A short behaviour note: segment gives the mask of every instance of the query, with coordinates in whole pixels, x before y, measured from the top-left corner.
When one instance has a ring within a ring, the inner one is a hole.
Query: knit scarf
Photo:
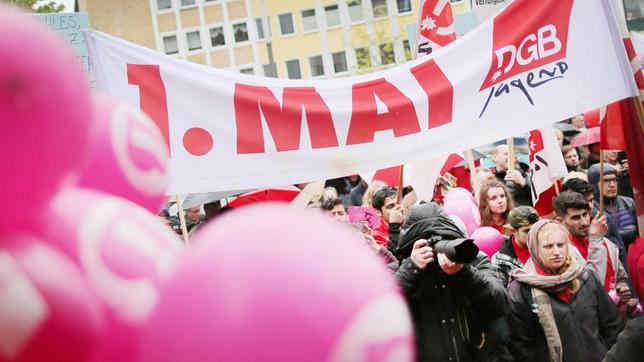
[[[573,293],[579,289],[580,283],[578,278],[584,267],[572,256],[571,245],[568,243],[568,257],[563,267],[556,271],[545,268],[538,252],[538,246],[537,236],[540,229],[548,223],[555,223],[551,220],[542,219],[531,228],[528,238],[528,247],[532,256],[522,268],[515,270],[512,275],[515,280],[531,287],[531,294],[534,302],[533,306],[537,311],[538,318],[546,337],[551,362],[560,362],[564,359],[561,341],[553,314],[549,293],[561,293],[568,289]]]

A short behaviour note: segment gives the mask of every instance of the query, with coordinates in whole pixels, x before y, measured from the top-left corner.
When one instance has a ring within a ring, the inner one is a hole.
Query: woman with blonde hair
[[[365,207],[372,207],[373,195],[378,191],[387,187],[387,184],[383,182],[378,180],[375,180],[371,182],[371,183],[367,188],[363,197],[362,202],[362,206]]]
[[[481,219],[481,227],[487,226],[495,228],[502,234],[504,234],[504,226],[507,222],[509,213],[514,207],[514,203],[511,195],[508,189],[503,183],[496,181],[491,181],[482,186],[479,193],[479,211]]]
[[[529,232],[527,245],[530,253],[530,257],[523,268],[515,270],[512,274],[514,280],[508,288],[509,308],[508,317],[511,329],[509,348],[515,359],[523,361],[600,361],[615,342],[618,335],[623,328],[623,324],[615,306],[595,274],[586,268],[582,261],[574,255],[567,228],[552,220],[542,219],[533,225]]]

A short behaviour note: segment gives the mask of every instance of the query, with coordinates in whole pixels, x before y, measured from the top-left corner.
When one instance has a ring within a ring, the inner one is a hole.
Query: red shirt
[[[628,267],[630,274],[631,279],[635,287],[637,292],[640,297],[644,297],[644,238],[640,237],[635,240],[631,245],[628,251],[627,260]]]
[[[588,258],[589,240],[588,238],[582,239],[577,238],[577,237],[571,234],[571,235],[570,239],[573,244],[578,250],[585,260]]]
[[[377,244],[378,244],[386,248],[388,244],[389,236],[388,227],[388,223],[383,219],[381,219],[381,223],[379,227],[375,229],[372,230],[372,235]]]
[[[501,233],[501,235],[505,235],[504,227],[504,223],[503,223],[499,225],[493,224],[489,226],[493,228],[495,229]]]
[[[511,237],[511,242],[516,255],[519,260],[525,265],[525,264],[530,257],[530,253],[528,248],[520,245],[515,239],[514,237]]]

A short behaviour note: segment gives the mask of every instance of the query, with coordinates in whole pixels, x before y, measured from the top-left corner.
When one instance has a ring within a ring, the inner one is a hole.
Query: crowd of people
[[[569,145],[571,133],[567,134],[555,129],[569,174],[562,181],[561,191],[552,199],[553,213],[541,216],[533,206],[530,166],[510,159],[508,145],[497,145],[492,154],[493,168],[477,167],[466,183],[478,205],[481,227],[494,228],[504,238],[493,254],[480,252],[465,263],[454,259],[454,255],[466,253],[472,241],[462,221],[441,209],[444,182],[438,181],[434,200],[420,200],[411,187],[398,188],[380,181],[368,182],[357,175],[327,181],[325,190],[308,201],[307,209],[315,209],[353,228],[390,269],[407,299],[415,327],[418,359],[424,361],[516,361],[621,361],[638,360],[644,351],[644,319],[638,295],[644,296],[644,276],[630,276],[627,268],[629,251],[642,254],[634,202],[629,184],[628,163],[620,151],[599,152],[599,146],[595,144],[579,147]],[[190,231],[195,232],[200,224],[222,213],[221,203],[217,201],[205,206],[206,216],[200,216],[198,206],[185,210]],[[576,117],[564,123],[569,127],[584,127],[583,117]],[[604,159],[601,178],[599,160],[602,155]]]

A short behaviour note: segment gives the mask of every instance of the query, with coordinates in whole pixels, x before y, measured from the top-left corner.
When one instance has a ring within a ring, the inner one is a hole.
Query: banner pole
[[[604,177],[604,151],[600,149],[600,176],[598,188],[599,188],[599,211],[598,216],[602,216],[604,211],[603,179]]]
[[[560,193],[559,187],[558,184],[558,180],[555,180],[554,185],[556,195],[559,195]]]
[[[515,155],[514,148],[514,142],[513,137],[508,137],[506,143],[507,141],[508,153],[508,171],[513,170],[515,169],[514,162]]]
[[[400,167],[400,171],[399,175],[397,192],[396,197],[396,203],[397,205],[400,204],[402,198],[403,180],[404,169],[404,165],[401,165]]]
[[[184,210],[182,205],[183,201],[179,195],[176,195],[177,204],[178,208],[178,214],[179,216],[182,233],[183,238],[186,245],[188,247],[190,246],[190,242],[188,234],[185,216]]]

